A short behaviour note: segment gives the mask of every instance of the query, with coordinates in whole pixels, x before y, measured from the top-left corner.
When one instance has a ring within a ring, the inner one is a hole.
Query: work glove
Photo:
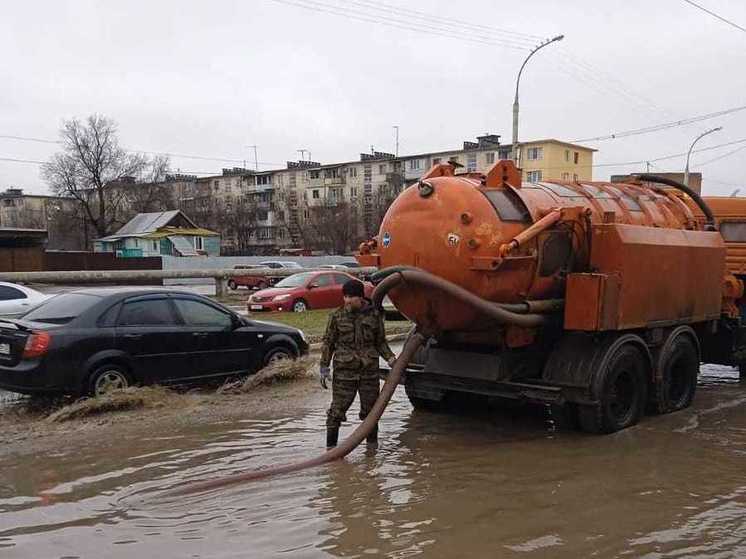
[[[331,378],[331,372],[330,367],[321,365],[319,368],[319,373],[320,383],[323,389],[327,389],[328,387],[327,383]]]
[[[389,366],[389,367],[393,368],[393,367],[396,362],[397,358],[394,356],[392,356],[387,362]]]

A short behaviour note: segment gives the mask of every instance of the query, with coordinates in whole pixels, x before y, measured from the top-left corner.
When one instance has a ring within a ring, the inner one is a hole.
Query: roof
[[[525,146],[531,144],[535,144],[552,143],[560,145],[567,146],[588,151],[594,152],[598,151],[597,149],[573,143],[550,138],[551,139],[534,140],[522,142],[518,141],[520,145]],[[502,146],[500,147],[510,147],[510,143]]]
[[[181,214],[195,229],[197,226],[179,210],[172,210],[170,211],[162,212],[142,213],[138,214],[134,217],[115,233],[114,236],[141,235],[139,234],[154,232],[160,228],[168,225],[177,215]]]
[[[160,212],[142,213],[138,214],[112,235],[98,239],[98,241],[115,241],[125,237],[155,237],[172,235],[177,232],[182,233],[198,235],[217,235],[217,233],[199,227],[180,210],[170,210],[172,211]],[[176,217],[180,217],[191,226],[187,228],[169,227],[169,225]],[[168,230],[162,235],[152,235],[163,229]],[[188,233],[195,230],[196,232]]]

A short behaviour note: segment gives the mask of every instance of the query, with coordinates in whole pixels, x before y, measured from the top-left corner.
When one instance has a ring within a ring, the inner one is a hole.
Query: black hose
[[[693,199],[707,218],[707,224],[706,229],[714,231],[717,230],[715,218],[709,207],[699,195],[687,186],[672,179],[650,174],[636,174],[635,177],[642,181],[663,184],[677,189],[683,192]]]
[[[476,309],[484,315],[502,324],[510,324],[529,328],[544,325],[547,321],[547,317],[540,314],[521,314],[504,309],[492,303],[449,281],[424,271],[409,269],[398,271],[387,276],[377,287],[373,294],[373,305],[380,306],[384,295],[391,289],[403,282],[416,284],[443,292],[459,300],[466,305]]]

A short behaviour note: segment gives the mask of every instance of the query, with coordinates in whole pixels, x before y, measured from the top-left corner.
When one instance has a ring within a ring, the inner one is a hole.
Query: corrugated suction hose
[[[375,427],[389,402],[407,365],[413,358],[415,353],[426,340],[426,336],[416,330],[408,338],[401,353],[388,376],[370,413],[352,433],[337,446],[317,456],[304,461],[268,467],[209,480],[184,484],[167,491],[163,496],[177,496],[207,491],[227,486],[297,471],[331,462],[344,457],[360,444]],[[404,282],[415,284],[444,292],[475,308],[487,316],[503,324],[514,324],[526,327],[534,327],[544,323],[548,318],[538,314],[520,314],[509,311],[479,297],[457,285],[422,270],[401,268],[393,271],[389,274],[380,274],[384,278],[376,287],[372,296],[374,304],[379,307],[383,299],[390,290]]]

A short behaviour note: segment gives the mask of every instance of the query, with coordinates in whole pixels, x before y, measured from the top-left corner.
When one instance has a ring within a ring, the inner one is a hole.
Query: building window
[[[215,189],[219,188],[219,180],[214,180],[213,183],[213,185]]]
[[[303,212],[303,216],[305,220],[308,220],[309,218],[309,212],[308,210],[304,210]]]
[[[475,154],[469,154],[467,157],[467,171],[471,172],[476,171],[477,167],[477,155]]]
[[[357,187],[351,187],[350,190],[350,197],[352,198],[356,198],[357,196]]]
[[[324,174],[325,178],[338,178],[338,171],[335,167],[335,169],[325,169]]]
[[[418,170],[420,169],[421,161],[420,159],[411,159],[413,160],[409,160],[408,165],[409,170]]]
[[[262,176],[258,176],[256,177],[256,181],[257,185],[269,185],[270,183],[271,176],[269,175],[264,175]]]
[[[459,156],[453,156],[449,158],[449,161],[455,163],[460,163],[460,159]]]
[[[158,243],[157,241],[153,241],[152,244],[152,250],[157,252],[159,250]]]
[[[386,174],[387,170],[387,165],[385,164],[380,164],[379,167],[379,174],[384,175],[382,174]]]
[[[506,160],[510,158],[510,150],[506,149],[504,150],[500,150],[499,153],[499,158],[502,160]]]
[[[433,165],[437,165],[440,164],[441,160],[441,158],[433,158],[432,163]]]
[[[352,167],[348,169],[348,175],[353,178],[356,177],[357,177],[357,169],[356,167]]]
[[[543,160],[543,147],[533,147],[527,149],[527,160]]]
[[[574,152],[574,163],[577,164],[579,163],[579,154],[578,152]]]
[[[538,182],[542,180],[542,172],[541,170],[538,170],[534,171],[528,171],[526,177],[527,175],[527,181],[530,182]]]
[[[495,160],[495,153],[493,152],[489,152],[485,154],[486,162],[488,164],[494,164]]]
[[[318,189],[314,189],[312,192],[312,198],[314,199],[318,199],[320,198],[320,194]]]
[[[285,214],[284,210],[278,210],[277,212],[277,216],[278,220],[283,221],[285,220]]]
[[[568,162],[570,161],[570,150],[565,150],[564,155],[565,153],[565,161]]]
[[[203,250],[203,238],[199,236],[195,236],[194,238],[195,248],[197,250]]]
[[[566,172],[563,172],[561,176],[561,179],[564,180],[569,180],[570,174]]]
[[[313,179],[319,179],[320,177],[320,173],[317,169],[316,171],[310,171],[309,174],[310,178]]]

